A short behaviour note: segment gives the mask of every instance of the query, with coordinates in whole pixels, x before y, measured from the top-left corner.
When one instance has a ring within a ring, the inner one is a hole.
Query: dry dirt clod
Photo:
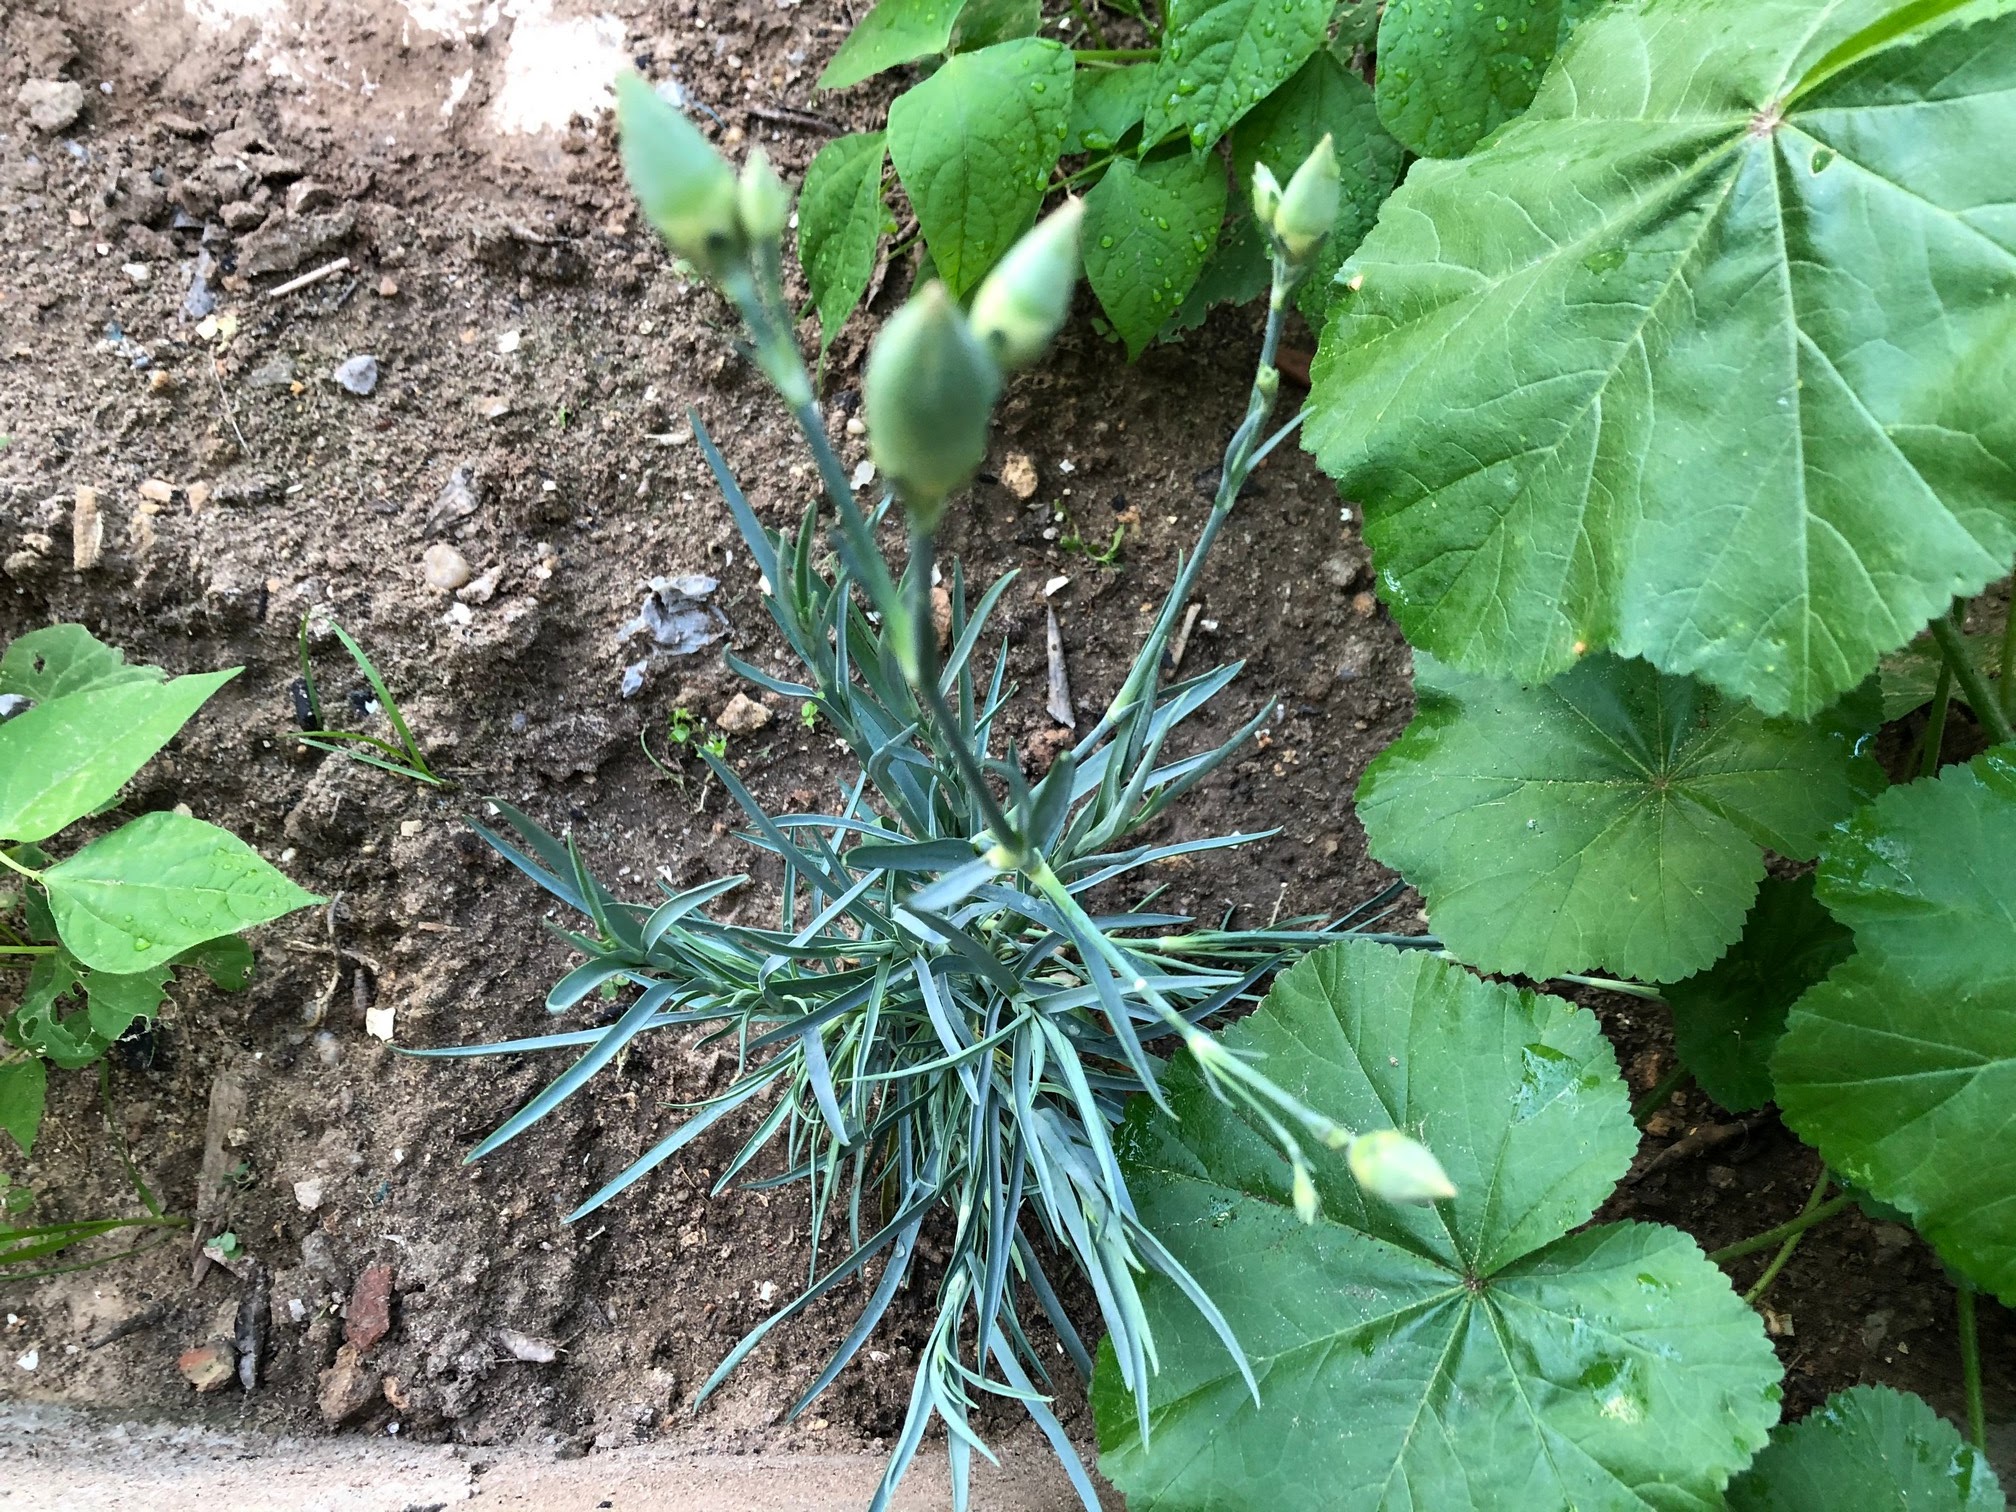
[[[360,397],[367,397],[375,391],[379,378],[379,366],[375,356],[360,354],[347,359],[336,367],[332,374],[334,381],[347,392]]]
[[[379,1262],[365,1267],[358,1275],[345,1313],[345,1341],[361,1354],[368,1352],[390,1332],[394,1273],[390,1264]]]
[[[775,715],[767,706],[739,692],[733,696],[716,721],[717,727],[732,735],[753,734],[770,724]]]
[[[290,185],[285,196],[288,214],[298,217],[331,209],[338,203],[335,193],[326,185],[311,179],[302,179]]]
[[[1005,458],[999,474],[1001,483],[1019,500],[1026,502],[1034,498],[1039,486],[1038,472],[1032,458],[1026,453],[1010,451]]]
[[[422,562],[425,581],[430,588],[444,592],[453,592],[467,585],[474,576],[473,569],[458,549],[446,543],[436,543],[425,550]]]
[[[31,124],[44,133],[54,134],[65,130],[75,123],[81,113],[85,98],[83,88],[75,82],[66,80],[32,79],[21,84],[16,96],[17,103],[26,110]]]
[[[221,1390],[237,1378],[237,1361],[236,1350],[230,1343],[218,1340],[183,1351],[177,1359],[177,1369],[182,1376],[198,1393],[206,1394]]]
[[[73,567],[79,573],[87,571],[96,565],[102,553],[105,525],[95,489],[81,486],[76,489],[72,517]]]
[[[332,1427],[340,1425],[370,1407],[382,1394],[382,1379],[364,1365],[361,1352],[353,1345],[346,1343],[338,1351],[334,1363],[319,1375],[318,1406],[326,1422]]]

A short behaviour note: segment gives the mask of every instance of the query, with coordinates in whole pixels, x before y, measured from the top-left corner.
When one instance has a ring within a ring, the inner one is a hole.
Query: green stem
[[[1553,979],[1659,1003],[1665,1002],[1663,995],[1655,988],[1637,982],[1605,977],[1576,974],[1564,974]]]
[[[2016,742],[2016,729],[2012,729],[2011,716],[2005,711],[1968,652],[1964,637],[1951,611],[1932,622],[1931,629],[1945,661],[1967,702],[1995,744]]]
[[[1122,153],[1109,153],[1066,176],[1051,186],[1053,189],[1067,191],[1074,188],[1085,180],[1103,173]]]
[[[2016,724],[2016,578],[2012,578],[1998,666],[2000,705],[2005,718]]]
[[[0,847],[0,864],[34,881],[41,881],[41,873],[15,860],[6,849]]]
[[[1802,1228],[1787,1237],[1766,1267],[1744,1296],[1745,1304],[1754,1305],[1762,1298],[1804,1238],[1806,1230]],[[1820,1204],[1832,1179],[1832,1174],[1824,1163],[1800,1215],[1803,1219]]]
[[[1921,753],[1917,767],[1920,777],[1937,774],[1940,763],[1945,728],[1950,710],[1952,689],[1952,669],[1942,661],[1936,683],[1931,712],[1922,740]]]
[[[1970,1439],[1978,1451],[1987,1453],[1985,1415],[1977,1329],[1975,1287],[1963,1278],[1958,1284],[1956,1292],[1956,1310],[1964,1390]]]
[[[1633,1104],[1631,1111],[1635,1123],[1642,1129],[1656,1111],[1662,1108],[1690,1078],[1691,1073],[1686,1066],[1677,1066]]]
[[[1776,1227],[1708,1254],[1707,1258],[1712,1262],[1722,1264],[1780,1243],[1784,1240],[1835,1216],[1854,1201],[1853,1194],[1843,1193]]]
[[[1074,61],[1079,64],[1126,63],[1157,60],[1161,57],[1161,48],[1108,48],[1103,46],[1095,49],[1074,49]]]
[[[1086,10],[1080,0],[1070,0],[1070,9],[1081,25],[1097,45],[1097,50],[1109,50],[1106,37],[1095,18]]]
[[[13,955],[36,956],[55,954],[60,947],[52,946],[14,945],[0,944],[0,955]]]

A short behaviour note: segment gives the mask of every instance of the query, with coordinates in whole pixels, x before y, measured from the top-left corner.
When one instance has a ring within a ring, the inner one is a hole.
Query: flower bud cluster
[[[1294,265],[1308,262],[1334,229],[1341,204],[1341,181],[1332,138],[1327,133],[1293,174],[1284,189],[1264,162],[1254,164],[1253,202],[1256,218],[1284,259]]]

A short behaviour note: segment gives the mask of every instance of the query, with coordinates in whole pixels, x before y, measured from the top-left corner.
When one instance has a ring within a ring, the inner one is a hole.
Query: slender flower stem
[[[1931,623],[1932,632],[1947,665],[1976,718],[1997,744],[2016,742],[2016,729],[2012,729],[2011,716],[2005,711],[1970,655],[1965,640],[1953,614],[1949,612]]]
[[[1963,1278],[1956,1287],[1956,1317],[1970,1440],[1979,1451],[1986,1453],[1985,1415],[1977,1329],[1975,1287]]]
[[[1843,1193],[1814,1207],[1788,1222],[1708,1254],[1706,1258],[1717,1264],[1722,1264],[1780,1243],[1784,1240],[1828,1220],[1850,1205],[1854,1200],[1853,1194]]]
[[[1805,1236],[1806,1230],[1800,1229],[1787,1237],[1764,1270],[1745,1294],[1744,1299],[1746,1303],[1754,1306],[1768,1290]],[[1810,1213],[1820,1204],[1832,1179],[1832,1174],[1824,1164],[1801,1212],[1801,1218]]]

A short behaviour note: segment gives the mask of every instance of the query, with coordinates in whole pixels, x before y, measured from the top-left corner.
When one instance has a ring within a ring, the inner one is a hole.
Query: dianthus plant
[[[827,496],[788,534],[764,526],[696,417],[700,446],[765,581],[767,609],[803,673],[783,679],[731,658],[738,673],[774,694],[811,703],[858,769],[833,812],[771,814],[716,754],[700,753],[748,819],[745,837],[778,870],[776,922],[761,928],[713,918],[707,906],[748,879],[730,876],[644,905],[620,901],[591,877],[578,849],[505,805],[489,843],[589,923],[566,937],[586,958],[549,992],[548,1010],[561,1014],[614,987],[636,994],[608,1026],[432,1053],[491,1054],[574,1047],[582,1056],[470,1154],[484,1157],[552,1111],[644,1033],[700,1026],[735,1052],[738,1074],[571,1215],[593,1213],[717,1124],[749,1130],[713,1187],[803,1185],[812,1207],[810,1284],[741,1340],[699,1391],[703,1400],[774,1328],[858,1279],[866,1299],[838,1347],[789,1410],[799,1413],[846,1367],[905,1288],[935,1293],[910,1400],[875,1506],[885,1505],[935,1416],[946,1425],[955,1505],[966,1505],[977,1406],[989,1394],[1025,1404],[1091,1509],[1098,1499],[1048,1400],[1054,1388],[1027,1326],[1033,1301],[1083,1377],[1091,1360],[1057,1287],[1065,1272],[1083,1277],[1137,1400],[1156,1361],[1136,1278],[1153,1270],[1174,1280],[1243,1362],[1217,1307],[1137,1216],[1112,1138],[1130,1096],[1156,1098],[1167,1055],[1192,1055],[1210,1087],[1270,1132],[1308,1219],[1316,1215],[1305,1150],[1347,1147],[1367,1188],[1406,1201],[1448,1191],[1432,1156],[1391,1130],[1368,1140],[1287,1095],[1257,1066],[1222,1049],[1209,1026],[1251,1000],[1277,967],[1373,918],[1381,899],[1339,918],[1265,929],[1206,928],[1142,902],[1108,906],[1143,869],[1259,839],[1247,833],[1156,843],[1144,834],[1261,726],[1265,708],[1221,746],[1175,755],[1176,733],[1236,676],[1232,665],[1164,685],[1164,659],[1208,553],[1253,466],[1294,427],[1262,437],[1277,391],[1274,344],[1311,248],[1295,231],[1297,203],[1335,193],[1335,169],[1319,160],[1284,191],[1265,178],[1259,198],[1276,227],[1273,307],[1248,408],[1227,451],[1216,500],[1126,678],[1097,723],[1033,782],[1002,738],[1006,656],[982,671],[986,624],[1009,579],[972,598],[958,563],[949,564],[950,632],[942,647],[932,614],[933,536],[945,500],[977,470],[1003,371],[1039,356],[1066,314],[1078,268],[1075,204],[1030,233],[963,314],[932,284],[889,321],[871,357],[864,387],[872,451],[896,492],[864,513],[825,431],[782,303],[779,243],[789,196],[758,155],[738,180],[685,120],[633,78],[621,90],[626,166],[654,223],[740,310],[751,355],[797,417]],[[877,546],[877,526],[899,516],[909,521],[908,556],[894,570]]]

